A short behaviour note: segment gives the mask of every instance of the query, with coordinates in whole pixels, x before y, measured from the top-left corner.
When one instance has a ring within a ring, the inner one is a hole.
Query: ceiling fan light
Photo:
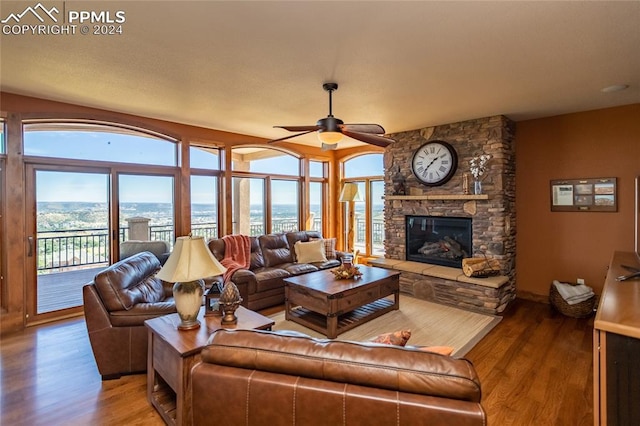
[[[337,143],[335,144],[327,144],[323,142],[321,146],[321,150],[323,151],[336,150],[338,145]]]
[[[321,131],[319,132],[318,133],[318,139],[322,142],[326,144],[335,144],[342,140],[343,136],[342,133],[338,132],[326,131]]]

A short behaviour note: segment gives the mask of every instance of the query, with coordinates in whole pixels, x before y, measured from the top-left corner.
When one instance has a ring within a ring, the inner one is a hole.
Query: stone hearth
[[[385,171],[385,257],[390,260],[406,261],[405,242],[405,215],[461,217],[472,217],[472,245],[473,255],[497,259],[501,267],[501,274],[507,281],[501,286],[498,306],[492,306],[492,312],[502,312],[515,296],[515,170],[514,123],[502,115],[392,134],[396,142],[387,148],[384,155]],[[410,165],[413,152],[429,140],[442,140],[448,142],[456,149],[458,156],[458,168],[452,179],[442,186],[428,187],[418,182],[411,172]],[[457,289],[447,289],[446,285],[453,285],[451,281],[431,276],[407,272],[401,275],[402,291],[421,298],[464,308],[486,312],[486,300],[468,301],[469,290],[463,285]],[[492,158],[487,165],[488,170],[482,183],[483,197],[469,196],[463,193],[463,175],[467,173],[470,189],[474,188],[469,170],[469,159],[482,154],[490,154]],[[399,172],[405,179],[406,196],[394,195],[392,179],[400,167]],[[437,287],[446,293],[446,297],[433,293]],[[460,295],[458,301],[455,296],[457,291]]]

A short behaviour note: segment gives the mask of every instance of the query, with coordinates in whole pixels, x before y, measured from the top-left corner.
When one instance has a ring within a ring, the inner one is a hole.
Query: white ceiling
[[[47,8],[56,5],[65,17],[71,10],[108,11],[113,19],[116,11],[125,11],[121,35],[81,35],[79,24],[74,35],[2,35],[0,87],[3,91],[268,138],[278,138],[290,134],[274,125],[311,125],[328,114],[328,97],[321,84],[333,80],[340,85],[333,98],[333,114],[348,123],[379,123],[390,133],[494,115],[503,114],[516,121],[640,102],[640,1],[471,2],[259,1],[103,1],[81,2],[42,1]],[[35,1],[0,3],[1,20],[39,2]],[[601,88],[616,84],[630,85],[625,91],[603,93]],[[317,140],[310,135],[290,141],[318,145]],[[21,25],[31,18],[25,14]]]

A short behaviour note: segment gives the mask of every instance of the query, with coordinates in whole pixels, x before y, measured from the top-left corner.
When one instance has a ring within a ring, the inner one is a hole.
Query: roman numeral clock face
[[[457,168],[457,154],[454,148],[446,142],[442,141],[432,141],[426,143],[416,150],[412,158],[411,167],[413,173],[418,180],[425,185],[430,186],[439,186],[449,181],[454,174]]]

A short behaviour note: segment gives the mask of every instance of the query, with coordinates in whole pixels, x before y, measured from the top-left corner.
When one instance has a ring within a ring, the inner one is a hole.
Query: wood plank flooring
[[[487,413],[489,425],[593,425],[593,361],[592,357],[593,319],[577,319],[565,317],[551,309],[549,305],[517,299],[505,314],[501,323],[467,354],[466,358],[472,361],[480,377],[483,393],[482,404]]]
[[[482,404],[487,413],[489,425],[593,425],[592,342],[593,319],[572,319],[553,312],[548,305],[519,299],[509,308],[500,324],[466,356],[474,363],[481,380],[483,393]],[[28,328],[21,332],[5,336],[0,341],[0,425],[163,425],[162,419],[146,401],[146,375],[124,376],[119,380],[101,381],[93,358],[83,318],[77,318]],[[262,313],[269,314],[280,309],[271,309]]]

